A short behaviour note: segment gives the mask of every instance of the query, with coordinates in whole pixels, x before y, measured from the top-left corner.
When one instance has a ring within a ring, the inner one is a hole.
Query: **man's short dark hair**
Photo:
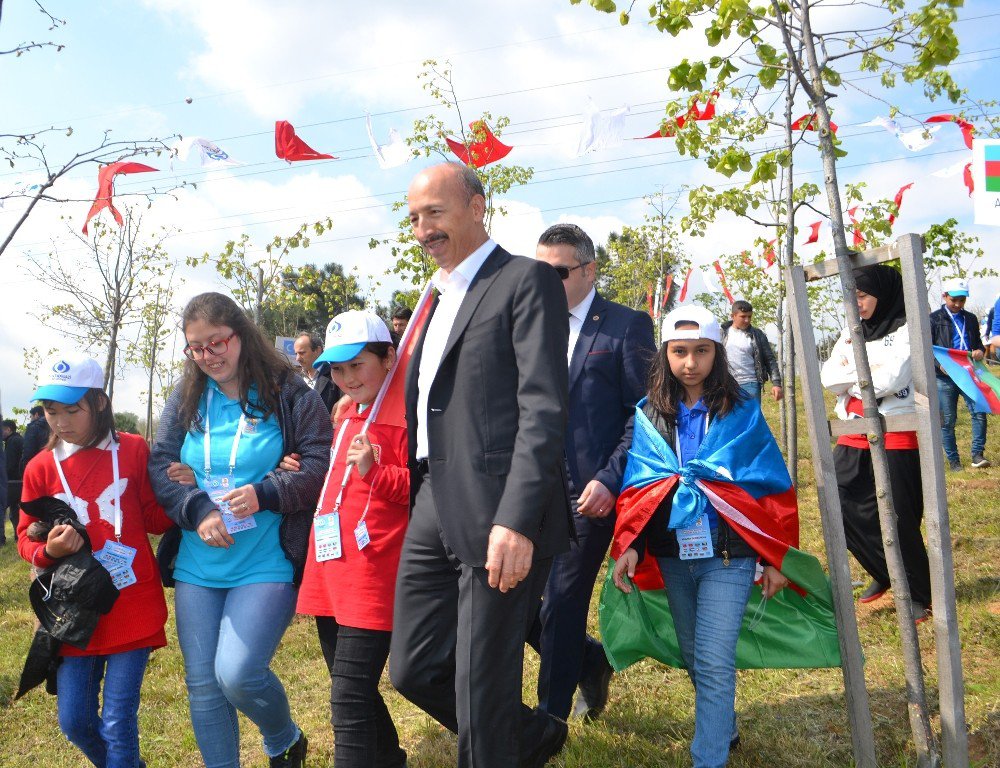
[[[472,198],[477,195],[482,196],[485,200],[486,194],[481,180],[475,169],[469,166],[460,163],[451,162],[447,163],[457,169],[462,185],[467,193],[467,201],[471,201]]]
[[[403,319],[409,321],[413,313],[410,308],[403,306],[397,306],[394,310],[391,316],[391,319]]]
[[[748,301],[742,300],[738,300],[732,303],[732,313],[752,313],[753,311],[752,305]]]
[[[9,429],[13,432],[17,432],[17,426],[15,422],[11,419],[4,419],[1,426]]]
[[[29,411],[29,415],[32,417],[44,417],[44,407],[36,405],[32,407]]]
[[[310,343],[310,347],[312,351],[320,351],[324,349],[324,342],[322,338],[318,333],[303,331],[296,336],[296,339],[304,337],[308,339]]]
[[[596,257],[594,243],[587,233],[578,226],[570,223],[561,223],[551,226],[543,232],[539,239],[538,244],[543,246],[568,245],[573,246],[578,264],[583,265],[596,261]]]

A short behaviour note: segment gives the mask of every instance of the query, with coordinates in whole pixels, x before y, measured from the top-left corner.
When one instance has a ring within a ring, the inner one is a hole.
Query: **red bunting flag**
[[[681,303],[686,299],[690,277],[693,271],[693,266],[687,272],[684,281],[678,298],[678,302]]]
[[[746,265],[751,267],[755,266],[754,262],[750,257],[750,253],[747,249],[741,254]]]
[[[764,251],[764,258],[769,269],[775,263],[777,259],[774,248],[777,238],[776,238],[769,241]]]
[[[699,121],[711,120],[715,117],[716,111],[715,101],[719,95],[719,91],[713,91],[711,95],[709,103],[701,110],[696,99],[687,113],[674,119],[677,128],[682,128],[688,120]],[[641,139],[656,139],[660,138],[671,137],[675,135],[675,130],[673,126],[666,124],[660,128],[647,136],[639,137]]]
[[[278,159],[284,159],[289,162],[310,160],[329,159],[338,159],[332,155],[320,153],[314,150],[296,135],[294,127],[287,121],[281,120],[275,122],[275,149]]]
[[[897,192],[894,198],[895,209],[896,213],[890,213],[888,220],[891,227],[894,223],[896,216],[900,211],[903,200],[904,193],[912,187],[913,183],[911,182],[901,187]]]
[[[647,298],[648,312],[651,317],[654,315],[654,300],[653,295],[652,284],[647,284]]]
[[[158,169],[140,163],[121,161],[100,167],[98,178],[98,190],[94,201],[86,217],[82,232],[87,236],[89,220],[102,210],[108,208],[119,226],[123,226],[123,219],[119,211],[114,207],[113,202],[114,189],[113,184],[116,175],[157,171]]]
[[[972,173],[972,165],[970,161],[965,167],[963,171],[963,181],[968,190],[969,197],[973,196],[974,188],[974,183]]]
[[[728,288],[725,276],[720,261],[716,260],[713,265],[720,278],[721,285],[725,296],[730,303],[733,303],[735,300]]]
[[[851,221],[854,225],[853,230],[853,239],[852,248],[859,248],[865,244],[865,240],[861,233],[855,214],[858,209],[858,206],[854,206],[847,211]]]
[[[447,137],[446,142],[456,156],[466,165],[470,165],[479,168],[502,159],[508,155],[513,148],[500,142],[487,125],[482,121],[475,121],[469,124],[474,137],[479,136],[485,137],[480,141],[475,141],[467,146],[461,142]]]
[[[818,242],[820,230],[823,222],[821,220],[810,224],[810,233],[809,237],[804,244],[810,244]]]
[[[971,122],[951,114],[942,114],[930,117],[923,122],[928,123],[941,123],[952,122],[958,125],[961,129],[964,142],[969,149],[972,149],[974,126]]]
[[[672,273],[666,276],[664,290],[661,300],[660,309],[664,309],[669,299],[671,289],[673,280],[673,276]]]
[[[794,130],[802,130],[817,131],[819,125],[817,115],[815,113],[803,115],[794,121],[790,127]],[[830,124],[830,130],[835,134],[839,128],[831,119]]]

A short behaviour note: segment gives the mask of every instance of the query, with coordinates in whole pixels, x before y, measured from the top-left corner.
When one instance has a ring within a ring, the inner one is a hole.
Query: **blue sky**
[[[148,160],[163,173],[118,178],[120,197],[189,180],[199,184],[170,198],[155,198],[146,221],[178,230],[167,242],[171,255],[181,263],[187,256],[220,251],[226,241],[247,232],[258,245],[327,214],[335,223],[333,231],[291,262],[336,260],[349,269],[358,267],[371,294],[384,300],[398,283],[384,275],[390,255],[367,247],[368,238],[393,231],[398,215],[389,210],[421,163],[380,171],[366,140],[364,114],[372,112],[377,138],[384,139],[391,126],[408,135],[414,118],[433,112],[444,117],[416,80],[424,59],[450,60],[467,120],[486,110],[511,117],[506,142],[515,146],[508,160],[535,168],[535,180],[508,195],[508,217],[496,223],[493,235],[510,250],[528,254],[543,227],[560,220],[577,221],[599,242],[624,224],[639,224],[646,209],[642,196],[702,181],[725,182],[698,161],[678,156],[671,140],[627,141],[621,147],[574,158],[575,133],[588,96],[604,109],[630,104],[625,136],[642,136],[656,128],[667,100],[666,69],[684,57],[704,56],[703,38],[697,32],[675,40],[646,26],[636,10],[631,26],[564,0],[515,0],[491,5],[447,0],[433,3],[201,2],[193,0],[45,4],[68,24],[51,32],[30,0],[6,0],[0,25],[0,50],[29,39],[58,40],[66,49],[0,57],[0,101],[4,106],[0,134],[72,125],[72,137],[53,133],[46,146],[56,161],[97,143],[105,129],[118,139],[197,135],[209,137],[246,165],[229,171],[204,173],[194,161]],[[980,239],[996,266],[997,231],[975,225],[961,178],[928,178],[929,173],[968,156],[956,127],[944,125],[930,149],[912,154],[884,130],[857,126],[888,111],[885,100],[916,116],[951,111],[946,104],[929,104],[915,87],[882,93],[876,80],[860,78],[843,72],[854,84],[837,99],[835,118],[849,156],[842,164],[841,181],[867,181],[871,198],[891,197],[902,184],[915,180],[894,231],[919,231],[951,215]],[[47,296],[23,269],[29,255],[42,259],[55,247],[69,257],[80,251],[61,216],[79,228],[96,188],[96,168],[87,168],[60,183],[57,192],[79,201],[39,209],[1,259],[0,269],[7,299],[0,326],[3,405],[25,403],[33,383],[22,367],[23,347],[62,347],[66,343],[29,316]],[[968,1],[957,27],[964,56],[952,72],[976,97],[995,95],[991,74],[1000,51],[992,41],[1000,10],[994,1]],[[687,244],[698,264],[750,246],[761,230],[729,218]],[[341,160],[289,165],[273,156],[273,123],[286,118],[315,149],[336,154]],[[221,286],[212,271],[184,269],[183,298]],[[127,371],[118,385],[117,406],[139,411],[140,375]],[[32,168],[0,169],[0,195],[32,176]],[[839,6],[827,19],[843,28],[871,12]],[[1000,281],[973,286],[971,305],[984,305],[998,295]],[[0,212],[0,231],[5,233],[18,212],[11,200]],[[797,165],[803,174],[819,169],[819,158],[802,152]]]

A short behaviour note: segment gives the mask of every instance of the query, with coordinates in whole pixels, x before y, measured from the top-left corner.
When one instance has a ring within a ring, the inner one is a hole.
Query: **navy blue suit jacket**
[[[615,494],[619,493],[630,443],[635,404],[647,394],[647,372],[656,353],[651,318],[646,314],[607,300],[596,294],[577,340],[569,368],[569,410],[565,449],[570,476],[577,494],[594,478]]]

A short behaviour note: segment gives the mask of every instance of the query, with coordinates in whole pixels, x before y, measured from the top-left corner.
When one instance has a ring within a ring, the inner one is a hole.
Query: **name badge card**
[[[314,518],[315,553],[317,562],[322,562],[342,557],[342,546],[339,516],[339,511]]]
[[[711,529],[704,514],[699,517],[694,526],[677,530],[676,533],[679,546],[679,557],[683,560],[699,559],[712,557],[714,553],[711,537]]]
[[[121,590],[135,583],[137,578],[131,565],[136,553],[134,548],[123,545],[116,541],[109,540],[101,550],[93,553],[94,558],[108,571],[112,578],[112,582],[117,589]]]
[[[232,483],[230,478],[210,478],[208,492],[211,499],[219,509],[227,532],[231,535],[243,531],[255,528],[257,524],[252,515],[242,519],[236,518],[230,510],[229,503],[223,499],[232,489]]]
[[[365,521],[361,519],[355,529],[354,533],[359,551],[363,550],[370,542],[370,536]]]

